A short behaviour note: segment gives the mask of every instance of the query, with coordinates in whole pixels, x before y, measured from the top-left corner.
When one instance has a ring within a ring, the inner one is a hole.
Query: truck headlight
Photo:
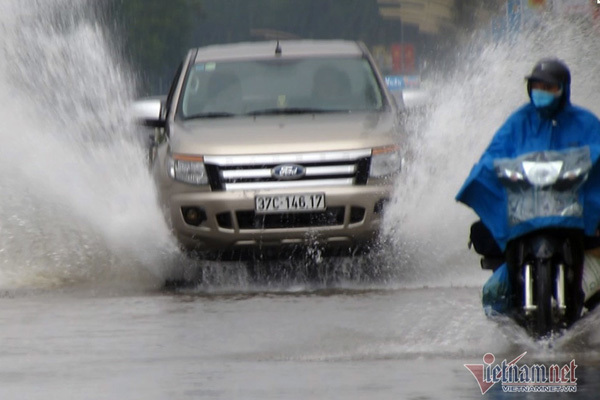
[[[186,183],[198,185],[204,185],[208,184],[208,178],[202,156],[198,156],[181,154],[173,154],[168,161],[168,172],[170,177],[175,180]]]
[[[373,148],[372,153],[371,163],[369,176],[375,178],[380,178],[398,173],[401,169],[403,161],[402,155],[400,151],[400,146],[395,145]]]

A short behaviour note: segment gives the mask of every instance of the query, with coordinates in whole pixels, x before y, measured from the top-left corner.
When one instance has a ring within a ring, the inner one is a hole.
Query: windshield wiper
[[[236,115],[236,114],[228,112],[205,112],[207,113],[203,113],[193,114],[184,118],[187,119],[193,119],[212,118],[223,118],[232,117]]]
[[[303,114],[329,113],[336,112],[348,112],[348,110],[328,109],[315,108],[301,107],[296,107],[294,108],[273,108],[253,111],[246,114],[251,116],[264,115]]]

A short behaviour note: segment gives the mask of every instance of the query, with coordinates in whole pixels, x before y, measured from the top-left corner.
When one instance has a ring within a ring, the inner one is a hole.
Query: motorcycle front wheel
[[[537,259],[535,266],[535,276],[534,280],[535,300],[536,308],[532,325],[533,334],[538,338],[542,338],[552,333],[554,326],[553,310],[554,274],[552,263],[548,260],[543,260]]]

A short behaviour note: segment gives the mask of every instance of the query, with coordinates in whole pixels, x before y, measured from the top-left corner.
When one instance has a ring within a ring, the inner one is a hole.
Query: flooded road
[[[88,292],[3,293],[0,311],[0,398],[7,399],[182,399],[395,399],[482,398],[477,383],[463,364],[481,363],[484,353],[492,352],[498,360],[512,359],[527,350],[523,363],[565,364],[576,359],[577,390],[580,398],[596,398],[600,387],[600,332],[596,328],[600,322],[600,314],[593,315],[551,346],[532,342],[512,324],[499,329],[499,325],[485,318],[480,308],[478,288],[346,289],[311,290],[296,288],[280,292],[204,293],[192,290],[184,293],[155,292],[126,295],[92,295]],[[568,398],[566,394],[504,394],[498,385],[485,394],[489,398]]]
[[[484,364],[484,355],[492,352],[497,363],[526,353],[519,365],[566,365],[575,359],[578,396],[597,399],[600,387],[600,313],[586,317],[562,338],[536,344],[510,322],[487,320],[482,311],[480,288],[490,274],[479,270],[477,257],[466,248],[467,230],[475,215],[453,202],[454,195],[496,128],[516,105],[526,100],[522,76],[538,58],[554,51],[568,61],[573,71],[573,99],[599,113],[597,44],[574,26],[559,23],[543,34],[544,47],[527,35],[521,43],[489,43],[484,40],[466,48],[466,65],[433,84],[438,90],[426,120],[410,121],[412,155],[385,218],[391,247],[379,262],[368,262],[361,267],[379,267],[388,275],[376,283],[362,279],[357,271],[336,263],[337,273],[316,283],[281,276],[266,284],[250,284],[239,265],[205,264],[181,255],[164,222],[147,169],[139,137],[126,112],[135,92],[135,78],[114,55],[113,39],[88,11],[84,0],[3,0],[0,6],[0,31],[3,36],[0,61],[0,188],[0,399],[364,399],[395,399],[482,398],[480,387],[464,364]],[[202,270],[203,284],[179,290],[163,290],[164,281],[181,270]],[[485,394],[488,398],[567,398],[570,394],[504,394],[498,383]]]

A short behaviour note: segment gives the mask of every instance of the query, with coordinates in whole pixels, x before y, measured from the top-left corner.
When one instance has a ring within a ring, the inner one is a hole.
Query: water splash
[[[113,56],[109,39],[99,23],[90,18],[85,1],[70,0],[22,1],[10,0],[0,5],[0,30],[4,39],[0,64],[0,118],[3,122],[0,153],[0,184],[3,193],[0,203],[0,287],[60,285],[69,282],[113,284],[126,281],[128,285],[154,285],[161,281],[166,272],[164,260],[176,249],[156,204],[153,184],[144,164],[144,154],[126,113],[135,89],[133,77]]]
[[[192,262],[179,254],[155,200],[155,189],[145,167],[143,150],[125,111],[135,92],[135,77],[114,54],[112,39],[92,12],[87,0],[5,0],[0,5],[0,32],[3,38],[0,61],[0,117],[3,122],[0,153],[0,287],[62,285],[67,281],[88,284],[160,285],[173,268],[201,268],[203,263]],[[401,271],[391,279],[427,284],[480,284],[488,274],[478,272],[477,257],[466,249],[468,226],[476,218],[470,210],[453,202],[454,195],[494,132],[516,106],[527,101],[523,78],[537,59],[552,54],[564,59],[573,71],[573,101],[597,111],[599,65],[593,59],[600,45],[593,40],[586,22],[551,19],[500,44],[477,34],[456,52],[460,63],[428,82],[435,95],[427,114],[409,118],[411,154],[388,213],[386,230],[394,247],[388,251],[390,268]],[[247,285],[237,266],[217,284]],[[337,267],[346,278],[344,262]],[[218,266],[207,272],[223,270]]]
[[[412,132],[408,146],[411,150],[402,178],[398,182],[393,203],[387,213],[386,230],[396,248],[395,253],[403,255],[401,267],[413,271],[420,281],[442,281],[466,284],[480,284],[489,276],[478,271],[478,260],[475,254],[467,249],[469,225],[478,218],[471,210],[455,202],[454,198],[472,166],[476,162],[496,131],[514,109],[528,101],[524,79],[538,59],[553,55],[566,61],[572,72],[572,102],[600,113],[600,94],[599,87],[600,65],[593,58],[600,52],[600,43],[594,39],[594,29],[587,20],[565,19],[548,15],[537,25],[497,43],[485,33],[475,33],[462,48],[457,49],[456,59],[459,60],[453,68],[432,78],[427,84],[433,94],[430,108],[423,114],[410,117],[407,125]]]

